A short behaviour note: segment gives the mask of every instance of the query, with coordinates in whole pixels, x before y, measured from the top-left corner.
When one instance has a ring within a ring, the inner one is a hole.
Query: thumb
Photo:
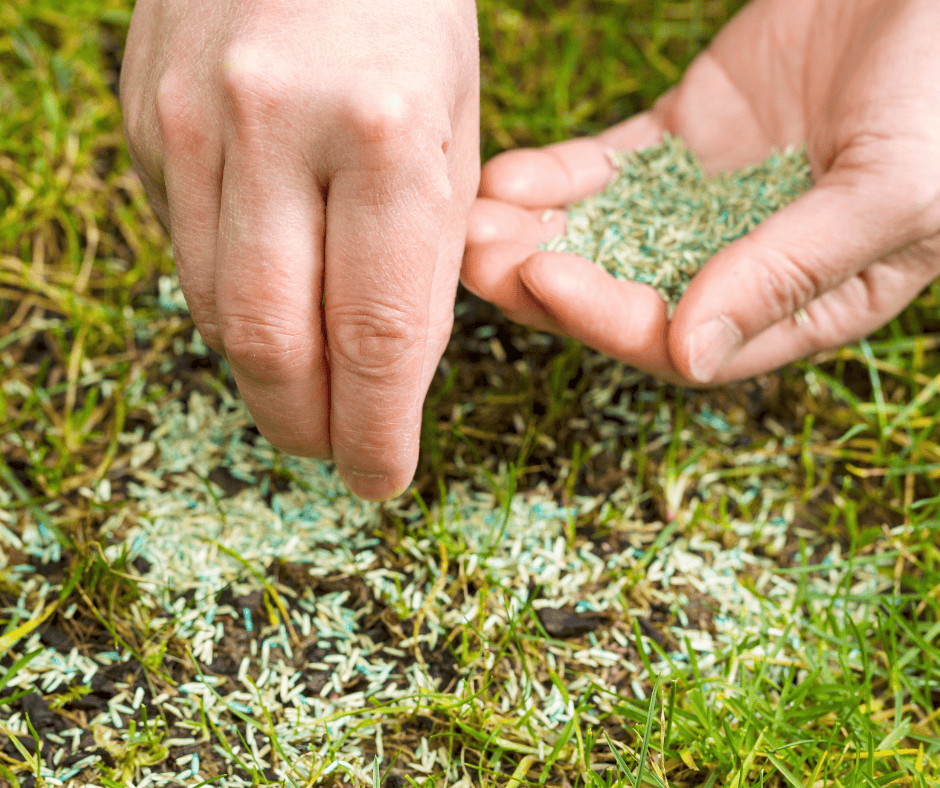
[[[669,351],[675,365],[688,378],[703,385],[772,369],[816,350],[853,340],[872,329],[872,311],[884,311],[873,292],[861,301],[858,314],[827,314],[825,309],[815,310],[811,321],[802,310],[884,256],[937,231],[928,227],[928,206],[935,214],[935,200],[918,198],[925,188],[913,167],[901,178],[844,166],[829,171],[814,188],[714,256],[696,276],[678,306],[670,327]],[[746,357],[748,363],[734,364],[737,356]],[[895,315],[885,313],[882,324]],[[743,367],[742,374],[734,374],[735,367]]]

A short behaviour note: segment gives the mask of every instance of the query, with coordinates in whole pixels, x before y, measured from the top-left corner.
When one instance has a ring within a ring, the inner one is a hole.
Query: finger
[[[375,146],[363,146],[355,152],[357,165],[340,171],[331,179],[327,208],[325,319],[331,375],[331,439],[338,470],[359,497],[378,500],[399,495],[410,482],[417,464],[430,300],[443,228],[452,196],[445,157],[440,145],[431,145],[411,134],[383,135]]]
[[[624,151],[642,150],[659,143],[666,132],[672,133],[670,129],[664,125],[661,117],[655,113],[648,111],[636,115],[605,130],[594,138],[603,148]]]
[[[937,261],[940,248],[933,248],[927,260],[912,250],[893,255],[887,261],[877,261],[808,305],[801,313],[772,325],[749,342],[720,372],[715,382],[721,382],[748,377],[824,350],[844,345],[862,338],[886,324],[900,313],[940,272]]]
[[[648,285],[618,280],[592,262],[573,254],[542,252],[529,258],[521,269],[520,276],[526,287],[564,332],[596,350],[663,379],[678,382],[680,378],[670,363],[666,345],[667,305],[656,290]]]
[[[670,351],[678,368],[696,382],[709,383],[719,378],[719,373],[744,346],[768,328],[791,317],[819,297],[862,271],[872,262],[925,236],[923,212],[910,206],[911,194],[916,193],[916,174],[907,185],[904,178],[879,179],[862,168],[836,165],[811,191],[761,223],[758,227],[714,256],[693,281],[676,309],[670,333]]]
[[[521,149],[498,154],[483,168],[481,180],[481,196],[532,208],[548,208],[568,205],[598,192],[606,186],[615,172],[609,156],[609,150],[635,150],[655,144],[662,136],[664,129],[651,113],[642,113],[594,137],[575,139],[537,149]]]
[[[453,140],[446,153],[451,175],[453,191],[438,250],[438,262],[431,287],[427,345],[425,351],[421,390],[425,397],[452,335],[454,319],[454,306],[464,251],[467,241],[469,217],[478,192],[480,172],[479,110],[475,102],[471,101],[455,115]],[[475,81],[472,95],[479,95],[479,86]]]
[[[522,266],[537,250],[530,245],[509,241],[495,241],[490,243],[467,246],[460,280],[470,291],[499,308],[509,319],[537,330],[563,334],[562,328],[547,312],[539,300],[530,293],[520,275]]]
[[[293,455],[329,457],[330,448],[328,417],[329,389],[321,325],[320,300],[322,277],[324,207],[319,188],[302,162],[273,158],[260,125],[244,131],[226,158],[222,187],[216,291],[222,345],[242,397],[261,432],[275,447]]]
[[[167,102],[154,101],[153,91],[147,89],[148,80],[145,75],[153,66],[155,37],[149,34],[146,8],[142,3],[133,15],[128,32],[119,78],[119,91],[126,148],[133,166],[164,229],[169,229],[169,220],[164,179],[164,153],[160,143],[160,135],[167,130],[162,127],[169,114],[162,111]]]
[[[215,124],[204,108],[195,106],[184,89],[171,90],[172,83],[168,79],[163,85],[158,108],[166,168],[164,174],[165,194],[167,205],[167,224],[172,238],[176,268],[189,309],[205,343],[219,353],[223,350],[216,301],[216,259],[219,220],[221,208],[222,168],[221,141],[209,131]]]
[[[500,154],[490,161],[483,169],[481,177],[481,196],[488,197],[531,208],[547,208],[571,203],[600,190],[607,184],[615,171],[603,146],[591,138],[573,140],[539,149],[521,149]]]
[[[564,211],[551,209],[539,210],[530,210],[505,202],[480,197],[475,202],[471,210],[467,234],[467,244],[482,244],[496,241],[513,240],[533,247],[533,253],[538,244],[545,242],[565,233],[567,229],[567,219]]]

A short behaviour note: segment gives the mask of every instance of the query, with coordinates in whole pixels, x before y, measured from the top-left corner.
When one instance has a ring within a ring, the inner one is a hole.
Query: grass
[[[70,785],[139,785],[150,771],[192,786],[240,776],[245,784],[479,786],[934,786],[940,782],[940,370],[937,284],[868,341],[714,392],[681,391],[629,371],[571,342],[529,334],[462,292],[457,307],[457,328],[426,407],[415,496],[395,506],[357,510],[325,475],[266,450],[233,400],[224,364],[204,351],[174,296],[169,248],[128,166],[113,88],[130,2],[15,0],[0,11],[0,613],[0,785],[54,785],[71,757]],[[735,2],[480,1],[484,154],[586,134],[650,105],[734,10]],[[179,528],[227,526],[205,549],[235,579],[213,597],[213,623],[198,586],[161,582],[132,536],[171,508]],[[336,542],[295,544],[286,555],[263,558],[235,545],[234,534],[258,514]],[[285,711],[269,690],[283,664],[302,675],[325,705],[318,717]],[[344,680],[336,644],[355,635],[375,648]],[[384,664],[401,687],[343,705]],[[209,660],[199,632],[221,623],[226,634]],[[55,684],[55,661],[73,654],[80,669]],[[361,536],[339,528],[355,514],[368,524]],[[303,611],[327,600],[312,634]],[[355,571],[328,568],[345,555]]]

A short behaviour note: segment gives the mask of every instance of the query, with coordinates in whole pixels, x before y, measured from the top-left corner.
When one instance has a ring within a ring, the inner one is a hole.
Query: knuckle
[[[327,310],[326,316],[329,348],[331,364],[340,364],[345,368],[358,374],[380,379],[421,350],[424,336],[423,323],[415,313],[386,306],[382,308],[340,307]]]
[[[900,176],[894,172],[886,172],[881,176],[876,189],[883,207],[878,220],[890,225],[890,229],[899,237],[909,242],[919,241],[940,233],[940,172],[933,167],[924,168],[931,174],[918,173],[913,167],[908,167],[904,175]]]
[[[183,123],[189,104],[185,82],[181,75],[177,72],[170,70],[163,75],[157,85],[155,100],[156,115],[162,133],[168,129],[172,131]]]
[[[206,109],[195,99],[198,94],[187,75],[177,71],[169,71],[163,76],[158,84],[154,103],[157,126],[161,141],[166,152],[171,156],[180,155],[198,156],[205,153],[211,144],[210,123],[206,115]]]
[[[230,46],[223,59],[220,81],[220,87],[223,100],[237,125],[257,123],[260,119],[276,113],[290,101],[290,90],[284,78],[283,69],[269,51],[253,44],[240,43]]]
[[[367,142],[379,142],[394,141],[409,134],[424,121],[423,100],[414,91],[394,88],[385,90],[360,90],[352,93],[347,100],[346,110],[350,127],[355,135],[360,139]]]
[[[157,87],[155,102],[156,117],[161,135],[164,141],[171,144],[182,134],[186,134],[193,111],[193,107],[186,81],[182,75],[177,72],[169,71],[161,78]]]
[[[417,86],[396,87],[385,85],[379,88],[360,88],[347,90],[341,100],[340,124],[359,156],[366,154],[383,167],[412,160],[418,151],[430,154],[435,151],[441,158],[452,142],[450,122],[433,97],[434,91]]]
[[[761,263],[763,267],[759,297],[767,315],[775,322],[788,317],[818,297],[822,290],[822,283],[818,272],[812,262],[802,260],[799,256],[781,251],[765,252],[765,256]]]
[[[940,184],[929,178],[930,182],[917,182],[912,191],[914,195],[914,213],[912,217],[912,230],[911,235],[917,240],[929,238],[940,234]]]
[[[229,362],[243,374],[251,378],[272,381],[288,379],[309,360],[312,354],[311,340],[294,330],[288,321],[273,322],[270,318],[247,314],[220,315],[218,333],[221,345]]]

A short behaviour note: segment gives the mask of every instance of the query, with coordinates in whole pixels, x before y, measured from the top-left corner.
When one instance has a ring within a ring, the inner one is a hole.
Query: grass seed
[[[717,252],[756,227],[762,221],[806,192],[813,184],[805,151],[793,148],[775,152],[762,163],[711,176],[679,137],[667,136],[658,145],[636,152],[611,151],[610,158],[618,172],[605,190],[569,207],[567,233],[541,245],[546,250],[577,254],[597,263],[617,278],[649,284],[674,306],[696,273]]]

